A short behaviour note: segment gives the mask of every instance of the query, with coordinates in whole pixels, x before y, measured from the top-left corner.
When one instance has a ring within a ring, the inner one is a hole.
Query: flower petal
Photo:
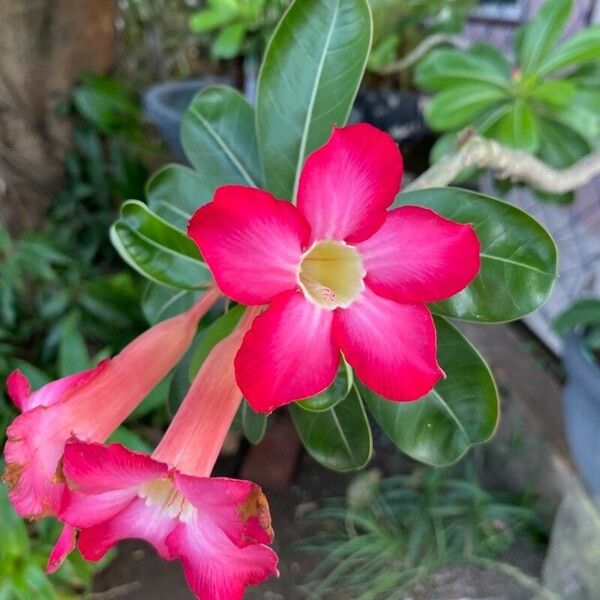
[[[366,283],[378,294],[400,302],[428,303],[448,298],[464,289],[480,270],[480,243],[472,226],[457,223],[442,217],[430,209],[416,206],[405,206],[390,211],[383,226],[370,238],[356,246],[362,257],[367,272]]]
[[[299,399],[309,397],[326,389],[334,379],[339,363],[339,352],[333,340],[331,332],[333,312],[319,307],[307,301],[300,292],[288,292],[277,297],[264,313],[257,317],[244,339],[235,360],[236,378],[239,386],[245,397],[255,411],[268,413],[278,407]]]
[[[133,500],[137,497],[137,485],[132,487],[91,494],[83,493],[77,490],[71,490],[66,486],[63,496],[60,510],[58,515],[61,520],[80,529],[92,527],[112,518],[120,512]]]
[[[19,370],[12,371],[7,380],[7,391],[14,405],[23,412],[39,406],[49,406],[63,399],[69,394],[89,382],[105,369],[110,361],[106,360],[100,362],[95,368],[68,376],[51,382],[32,393],[27,377]]]
[[[367,124],[359,124],[340,128],[335,128],[328,142],[308,157],[300,176],[297,206],[307,219],[312,229],[312,241],[328,239],[345,240],[351,242],[363,240],[376,231],[384,221],[387,207],[392,203],[400,189],[403,172],[403,162],[398,147],[389,135]]]
[[[167,539],[167,545],[173,555],[181,559],[188,585],[200,600],[242,600],[246,586],[261,583],[272,575],[278,575],[277,567],[278,555],[269,547],[262,544],[251,544],[241,548],[236,545],[209,519],[203,519],[197,510],[193,517],[186,522],[179,523]]]
[[[65,435],[62,429],[62,404],[49,407],[39,406],[18,416],[7,429],[7,439],[4,449],[6,469],[2,480],[9,485],[9,498],[19,516],[32,519],[55,515],[59,509],[64,485],[57,473],[59,462],[63,454]]]
[[[77,530],[67,524],[65,524],[60,535],[51,552],[48,561],[46,569],[46,573],[54,573],[62,564],[66,558],[76,547]]]
[[[168,473],[168,467],[163,463],[157,462],[145,454],[132,451],[119,444],[111,444],[107,446],[96,443],[87,443],[76,441],[70,441],[65,445],[63,471],[67,481],[80,491],[89,494],[96,494],[111,490],[130,488],[152,480],[166,477]]]
[[[303,249],[307,242],[310,234],[309,226],[299,212],[290,203],[278,200],[266,192],[253,188],[241,186],[225,186],[217,189],[214,200],[196,211],[189,223],[188,234],[197,244],[223,293],[244,304],[264,304],[283,291],[294,289],[297,284],[297,274]]]
[[[237,546],[242,547],[254,543],[271,543],[273,536],[269,507],[266,499],[259,486],[249,481],[224,478],[199,478],[176,473],[174,482],[176,487],[186,499],[211,519]]]
[[[386,398],[395,401],[410,401],[418,399],[430,391],[444,374],[436,361],[436,333],[431,315],[425,305],[411,304],[401,304],[378,296],[367,287],[362,296],[347,309],[336,310],[333,326],[334,337],[348,362],[354,369],[360,380],[371,389]]]
[[[161,511],[159,507],[146,504],[143,499],[137,497],[120,512],[110,519],[91,527],[82,529],[79,534],[78,549],[86,560],[95,561],[100,560],[108,550],[118,542],[125,539],[142,539],[153,545],[162,558],[172,559],[173,555],[165,543],[166,538],[173,530],[177,522],[177,517],[169,515],[167,511]]]

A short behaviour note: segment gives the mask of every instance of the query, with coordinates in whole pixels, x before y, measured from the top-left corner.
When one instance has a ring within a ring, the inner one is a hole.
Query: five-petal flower
[[[427,304],[450,297],[465,288],[480,270],[480,245],[472,226],[447,220],[428,208],[404,206],[388,211],[400,188],[403,171],[401,154],[390,136],[368,125],[360,124],[334,130],[329,142],[308,157],[299,180],[297,206],[278,199],[263,190],[241,186],[219,187],[212,201],[199,209],[190,220],[188,234],[195,240],[221,291],[233,299],[247,305],[269,305],[247,333],[235,360],[237,383],[255,411],[269,412],[281,405],[317,394],[330,385],[338,369],[341,352],[363,383],[391,401],[414,401],[429,392],[444,374],[436,360],[436,332]]]

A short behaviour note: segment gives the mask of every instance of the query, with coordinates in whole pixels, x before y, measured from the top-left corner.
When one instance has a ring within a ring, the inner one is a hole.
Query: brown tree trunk
[[[69,142],[68,124],[55,115],[57,101],[67,97],[74,80],[85,71],[103,72],[109,68],[113,60],[115,5],[113,0],[0,0],[0,225],[6,226],[14,233],[38,226],[53,195],[59,187],[62,175],[62,158]]]

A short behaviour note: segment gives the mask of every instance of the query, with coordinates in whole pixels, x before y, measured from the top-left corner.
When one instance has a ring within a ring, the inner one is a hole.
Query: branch
[[[543,192],[558,194],[569,192],[581,187],[600,174],[600,152],[595,152],[583,158],[570,167],[560,170],[555,169],[529,153],[504,146],[493,140],[486,139],[478,135],[470,128],[458,134],[458,151],[444,156],[407,187],[406,192],[437,187],[444,187],[452,183],[463,169],[473,167],[490,169],[499,178],[527,184]]]
[[[440,33],[427,37],[410,52],[401,59],[383,67],[377,71],[381,75],[388,75],[398,73],[406,70],[414,65],[432,49],[438,45],[448,44],[464,50],[470,46],[470,42],[459,36]]]

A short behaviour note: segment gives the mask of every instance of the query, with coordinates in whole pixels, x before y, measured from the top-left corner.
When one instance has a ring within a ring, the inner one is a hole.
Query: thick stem
[[[470,42],[464,38],[456,35],[437,33],[426,38],[409,53],[401,59],[385,66],[378,70],[378,73],[382,75],[389,75],[402,72],[412,67],[431,50],[437,46],[442,45],[450,45],[462,49],[469,48]]]
[[[496,177],[524,183],[544,192],[555,194],[560,194],[572,191],[586,184],[600,174],[600,152],[595,152],[585,157],[570,167],[560,170],[555,169],[525,151],[515,150],[502,145],[494,140],[483,138],[470,129],[462,132],[458,137],[458,151],[444,156],[423,174],[405,188],[405,192],[438,187],[444,187],[452,183],[463,169],[470,167],[487,168],[493,171]]]
[[[185,474],[200,477],[208,477],[211,473],[242,399],[242,394],[236,383],[234,368],[234,359],[246,333],[250,328],[253,321],[260,311],[260,307],[249,307],[233,333],[216,345],[203,363],[170,426],[152,455],[155,459],[166,463]]]

